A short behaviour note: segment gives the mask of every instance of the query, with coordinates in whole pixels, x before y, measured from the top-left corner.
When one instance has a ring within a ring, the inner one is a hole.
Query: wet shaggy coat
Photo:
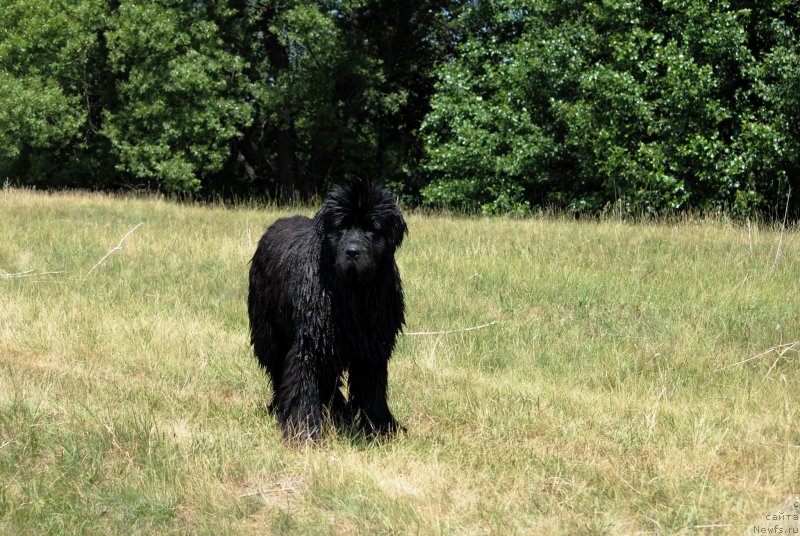
[[[260,239],[250,270],[248,308],[254,353],[268,373],[274,392],[271,408],[288,438],[313,439],[319,438],[324,409],[328,408],[335,420],[356,421],[368,435],[392,433],[398,426],[386,401],[388,362],[404,320],[404,304],[400,278],[394,256],[407,230],[406,224],[389,190],[360,182],[334,187],[313,219],[299,216],[277,220]],[[349,396],[346,401],[340,388],[346,370]]]

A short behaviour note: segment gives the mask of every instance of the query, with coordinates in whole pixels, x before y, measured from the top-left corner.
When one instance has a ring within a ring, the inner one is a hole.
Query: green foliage
[[[327,9],[323,2],[290,2],[255,6],[250,9],[251,33],[257,36],[250,53],[254,79],[260,81],[254,92],[259,137],[274,136],[277,143],[267,151],[267,164],[278,173],[270,179],[276,183],[275,190],[287,195],[298,192],[304,195],[311,195],[330,174],[334,158],[343,159],[342,166],[347,169],[346,160],[352,157],[361,158],[374,152],[374,138],[371,126],[363,114],[364,110],[380,108],[380,95],[371,90],[380,80],[381,72],[374,59],[349,46],[342,27],[352,15],[353,6],[345,2],[337,11]],[[354,108],[352,95],[360,97],[362,109]]]
[[[106,10],[104,1],[84,0],[70,3],[69,10],[53,3],[39,0],[27,1],[10,0],[0,4],[0,172],[19,174],[36,183],[67,179],[76,159],[89,158],[92,152],[91,145],[96,142],[93,107],[101,69],[97,69],[96,61],[100,45],[97,33],[103,26]],[[27,174],[29,170],[45,171],[46,177]]]
[[[781,214],[788,194],[800,191],[800,29],[794,3],[787,0],[760,5],[742,1],[645,0],[495,0],[394,3],[375,0],[301,1],[77,0],[61,6],[50,2],[9,0],[0,5],[0,178],[40,186],[62,185],[106,188],[147,186],[174,192],[313,197],[331,182],[355,176],[388,182],[408,204],[419,202],[471,212],[528,214],[534,207],[553,206],[579,212],[622,211],[653,214],[686,210]],[[793,213],[800,213],[797,194],[789,197]]]
[[[143,2],[123,1],[115,13],[107,35],[110,50],[109,61],[117,79],[117,95],[122,103],[118,108],[105,114],[104,131],[119,157],[119,167],[138,178],[161,181],[167,190],[183,192],[200,190],[201,177],[220,170],[229,156],[229,144],[249,121],[252,111],[246,97],[249,83],[243,75],[244,63],[242,58],[230,52],[220,33],[216,20],[224,20],[232,14],[224,7],[227,2],[203,2],[185,1]]]
[[[459,9],[454,1],[437,1],[418,5],[369,1],[335,2],[269,2],[250,3],[245,10],[247,25],[246,55],[255,85],[256,120],[237,149],[249,189],[309,196],[325,188],[326,183],[348,176],[368,177],[392,183],[413,194],[417,186],[416,168],[422,144],[416,131],[427,109],[427,103],[433,88],[430,67],[451,48],[450,11]]]
[[[76,110],[75,103],[58,88],[48,81],[34,76],[16,77],[5,72],[0,72],[0,157],[9,158],[18,157],[25,145],[38,148],[58,147],[68,142],[75,136],[80,125],[80,117]]]
[[[477,4],[463,17],[479,30],[468,36],[457,57],[439,69],[437,89],[423,127],[427,152],[425,167],[432,184],[422,191],[425,202],[488,210],[528,202],[540,205],[559,205],[578,211],[597,211],[612,203],[623,210],[653,212],[681,209],[717,210],[732,206],[773,206],[798,179],[797,142],[798,49],[786,6],[759,10],[741,9],[728,2],[710,4],[696,0],[652,4],[624,1],[556,3],[507,1]],[[756,35],[762,38],[760,49],[753,45]]]

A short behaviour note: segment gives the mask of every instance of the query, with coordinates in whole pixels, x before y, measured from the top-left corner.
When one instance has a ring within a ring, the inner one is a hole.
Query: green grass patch
[[[263,229],[287,210],[181,205],[155,198],[130,198],[76,193],[50,194],[8,189],[0,195],[0,533],[197,533],[420,534],[693,532],[705,530],[738,533],[800,488],[800,346],[788,346],[800,338],[800,269],[796,227],[784,232],[780,259],[775,263],[780,231],[765,225],[741,226],[723,220],[633,224],[615,220],[577,221],[555,217],[478,219],[409,214],[410,235],[397,255],[407,298],[407,332],[447,331],[498,322],[482,329],[433,335],[402,335],[390,366],[390,404],[409,431],[387,442],[367,443],[347,432],[328,432],[320,445],[289,446],[264,408],[272,393],[249,348],[246,303],[248,262]],[[144,222],[102,263],[89,272],[138,222]]]

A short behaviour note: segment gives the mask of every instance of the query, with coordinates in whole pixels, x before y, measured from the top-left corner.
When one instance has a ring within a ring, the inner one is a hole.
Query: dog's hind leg
[[[276,340],[267,322],[264,322],[261,328],[253,331],[253,335],[251,341],[253,345],[253,349],[261,367],[267,371],[274,393],[272,402],[269,404],[268,409],[270,413],[274,413],[276,408],[275,401],[278,393],[281,389],[284,365],[283,358],[286,354],[287,350],[279,347]]]

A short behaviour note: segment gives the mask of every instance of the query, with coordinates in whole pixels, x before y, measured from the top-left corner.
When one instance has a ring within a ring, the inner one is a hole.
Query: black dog
[[[277,220],[261,237],[250,268],[248,305],[252,343],[259,362],[268,372],[275,393],[270,409],[277,417],[287,438],[319,439],[323,408],[328,408],[334,418],[356,421],[367,435],[390,434],[399,427],[386,402],[388,362],[404,319],[404,299],[394,254],[407,232],[407,226],[390,192],[383,187],[360,181],[334,187],[313,219],[299,216]],[[348,373],[349,400],[345,400],[340,388],[344,371]]]

